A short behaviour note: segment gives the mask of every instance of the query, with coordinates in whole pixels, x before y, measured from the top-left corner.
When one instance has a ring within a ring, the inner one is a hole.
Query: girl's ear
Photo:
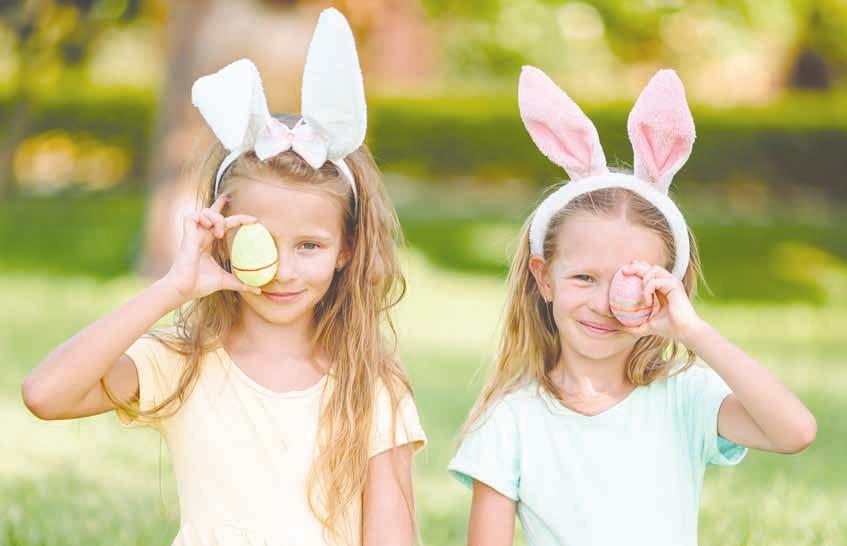
[[[521,117],[528,132],[539,150],[554,163],[565,169],[571,180],[608,173],[606,161],[595,126],[574,101],[543,72],[535,67],[524,66],[519,81],[518,100]]]
[[[683,84],[674,70],[666,69],[656,73],[639,96],[628,118],[628,131],[634,154],[634,172],[635,176],[652,184],[667,195],[673,176],[686,162],[692,150],[695,134],[694,121],[687,103]]]
[[[546,276],[547,265],[546,261],[542,256],[535,254],[529,256],[528,267],[538,287],[543,299],[547,302],[552,301],[552,289]]]
[[[351,243],[346,241],[342,248],[337,257],[335,269],[339,271],[345,267],[352,257]]]

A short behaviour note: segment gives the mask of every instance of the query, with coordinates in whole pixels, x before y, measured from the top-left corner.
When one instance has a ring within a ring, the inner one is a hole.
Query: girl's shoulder
[[[493,418],[501,420],[506,419],[518,422],[527,416],[545,409],[544,394],[538,382],[532,381],[515,388],[501,395],[497,399],[493,400],[481,417],[482,420]]]
[[[666,377],[656,381],[666,383],[669,388],[680,389],[696,389],[704,386],[719,377],[712,369],[697,361],[687,368],[681,363],[675,364]]]
[[[157,373],[167,375],[179,373],[187,364],[193,354],[193,343],[190,338],[190,334],[174,325],[153,327],[139,337],[125,352],[133,361],[137,368],[154,368]],[[199,360],[203,361],[219,353],[216,347],[206,349]]]
[[[149,360],[164,361],[173,359],[177,352],[178,334],[175,326],[163,326],[152,328],[140,336],[125,352],[135,361],[137,366],[142,361]]]
[[[686,369],[683,365],[677,365],[671,372],[668,377],[654,381],[649,387],[649,392],[658,397],[674,399],[674,407],[683,409],[695,407],[709,406],[717,401],[721,400],[732,391],[719,374],[709,367],[697,361]]]

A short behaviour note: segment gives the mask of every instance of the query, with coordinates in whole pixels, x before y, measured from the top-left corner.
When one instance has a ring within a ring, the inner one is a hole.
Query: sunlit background
[[[419,522],[427,545],[462,545],[470,494],[445,473],[458,430],[479,387],[492,351],[504,292],[503,281],[521,223],[545,188],[565,176],[536,150],[522,126],[516,104],[517,77],[523,64],[539,66],[579,102],[595,123],[611,166],[632,166],[625,119],[636,96],[657,69],[671,66],[682,76],[695,117],[697,137],[691,159],[674,181],[673,194],[697,235],[709,288],[702,287],[697,310],[731,339],[776,372],[817,415],[818,439],[807,451],[793,456],[753,453],[736,469],[708,469],[700,516],[700,540],[703,545],[847,545],[847,426],[842,415],[847,406],[847,232],[843,224],[847,205],[847,4],[843,0],[695,1],[428,0],[270,1],[182,0],[35,0],[0,3],[0,318],[0,422],[7,430],[0,440],[0,545],[169,544],[178,526],[178,505],[167,450],[153,431],[124,431],[110,414],[75,422],[40,422],[24,409],[19,390],[24,376],[56,345],[166,272],[179,238],[179,215],[195,207],[199,160],[215,139],[189,101],[193,80],[245,56],[258,64],[272,111],[299,111],[300,83],[306,48],[320,9],[333,4],[348,15],[358,42],[369,107],[368,140],[399,213],[408,243],[403,253],[410,290],[399,311],[401,349],[431,446],[418,460],[415,481]]]

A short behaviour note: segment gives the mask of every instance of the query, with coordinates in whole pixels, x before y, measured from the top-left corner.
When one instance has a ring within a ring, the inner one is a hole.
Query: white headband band
[[[223,160],[217,172],[216,177],[213,196],[213,200],[217,199],[218,195],[220,182],[227,168],[239,157],[245,152],[237,150],[229,153]],[[336,166],[349,182],[353,193],[354,203],[358,201],[358,195],[354,177],[349,167],[344,159],[337,161],[329,160]]]
[[[694,123],[686,101],[682,83],[673,70],[660,70],[643,90],[630,113],[627,126],[634,153],[634,175],[609,172],[596,129],[593,124],[577,105],[543,72],[527,65],[522,71],[519,84],[519,106],[523,122],[533,140],[543,154],[566,171],[571,180],[546,198],[537,208],[532,217],[529,236],[531,254],[543,255],[543,245],[552,218],[575,197],[599,189],[618,187],[630,190],[652,203],[666,218],[673,234],[675,253],[672,274],[682,280],[689,264],[690,248],[687,225],[681,212],[667,194],[673,177],[685,163],[690,155],[695,137]]]
[[[630,190],[652,203],[666,218],[673,234],[676,252],[671,273],[681,280],[688,266],[690,249],[687,225],[682,214],[672,200],[649,183],[630,175],[614,173],[608,173],[567,183],[551,194],[538,206],[533,215],[529,233],[530,249],[532,254],[543,255],[544,241],[552,218],[573,199],[586,193],[596,190],[616,187]]]
[[[292,129],[270,114],[258,70],[251,60],[241,59],[226,66],[217,72],[197,79],[192,86],[192,101],[228,152],[216,174],[214,197],[217,198],[221,179],[226,170],[241,154],[252,150],[261,161],[288,150],[294,151],[317,170],[327,161],[336,165],[350,183],[354,199],[358,200],[355,178],[344,158],[361,146],[365,138],[367,118],[363,81],[353,34],[345,17],[336,9],[328,8],[321,13],[308,50],[303,76],[301,96],[302,117]]]

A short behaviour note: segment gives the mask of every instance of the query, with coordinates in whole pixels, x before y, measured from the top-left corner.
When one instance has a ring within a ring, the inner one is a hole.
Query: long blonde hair
[[[462,431],[468,432],[493,404],[507,394],[534,382],[553,396],[559,397],[548,373],[556,366],[561,352],[560,337],[549,310],[529,269],[529,237],[530,217],[523,226],[516,253],[513,259],[507,281],[507,300],[501,326],[500,340],[494,360],[495,366]],[[635,193],[623,188],[604,188],[585,193],[573,199],[552,218],[545,237],[543,250],[545,260],[550,261],[554,256],[557,236],[563,223],[577,213],[588,213],[610,217],[622,217],[633,224],[647,228],[659,235],[663,243],[664,255],[673,257],[675,253],[673,234],[663,214],[647,200]],[[680,350],[680,345],[672,339],[655,336],[646,336],[638,339],[626,361],[625,371],[628,378],[634,385],[646,385],[659,378],[668,376]],[[682,282],[690,299],[696,297],[698,276],[702,279],[698,250],[693,233],[689,227],[690,260]],[[697,355],[686,347],[687,361],[675,373],[681,372],[693,365]],[[668,270],[673,264],[665,264]]]
[[[328,161],[317,171],[291,150],[261,162],[252,152],[245,153],[234,162],[221,180],[220,193],[224,193],[228,181],[247,174],[269,174],[268,179],[287,184],[302,184],[318,188],[344,200],[344,238],[351,251],[351,259],[335,276],[330,287],[315,309],[316,347],[331,359],[329,373],[333,381],[318,421],[318,444],[307,482],[307,498],[310,508],[329,536],[349,542],[350,529],[344,528],[345,515],[350,503],[362,497],[366,479],[374,397],[379,385],[383,385],[391,402],[391,438],[395,437],[395,417],[400,400],[412,393],[411,384],[396,355],[396,332],[389,312],[403,297],[406,286],[396,251],[403,238],[399,223],[370,152],[364,144],[345,159],[354,176],[359,198],[354,201],[350,184],[333,164]],[[130,402],[117,399],[101,379],[104,389],[114,404],[135,417],[157,419],[173,414],[189,395],[200,374],[203,356],[218,347],[225,332],[236,323],[242,301],[236,291],[219,291],[187,303],[176,310],[173,333],[153,330],[148,334],[187,359],[176,391],[155,407],[143,411]],[[226,152],[218,142],[204,161],[208,178],[198,191],[198,205],[209,208],[213,201],[214,175]],[[230,268],[223,241],[215,239],[210,253],[226,271]],[[412,499],[405,499],[416,531]]]

